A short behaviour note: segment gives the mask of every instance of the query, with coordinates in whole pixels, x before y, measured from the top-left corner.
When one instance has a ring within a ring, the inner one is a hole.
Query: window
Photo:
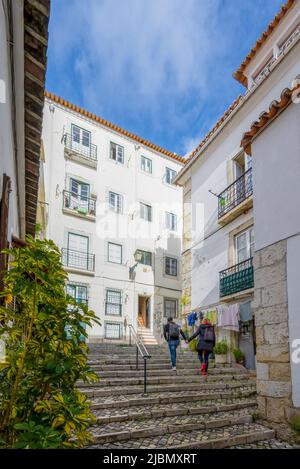
[[[239,234],[235,237],[236,258],[236,262],[239,263],[244,261],[252,257],[253,257],[254,251],[254,230],[255,229],[251,228]]]
[[[106,315],[121,316],[122,314],[122,294],[120,290],[108,289],[106,291],[106,302],[105,313]]]
[[[87,305],[88,300],[87,291],[87,286],[74,284],[67,284],[66,289],[67,294],[76,300],[77,302],[78,303]]]
[[[90,132],[72,124],[71,130],[72,140],[72,146],[76,149],[74,150],[79,149],[86,150],[85,152],[89,151],[91,144],[91,134]]]
[[[169,299],[165,298],[164,301],[164,316],[166,317],[170,317],[175,318],[177,315],[177,300],[175,299]]]
[[[166,228],[172,231],[176,231],[177,229],[177,215],[169,212],[166,212],[166,221],[165,219]]]
[[[177,173],[176,171],[171,169],[167,167],[166,168],[166,172],[165,177],[166,181],[168,184],[172,184],[173,183],[173,179],[176,177]]]
[[[110,158],[118,163],[124,164],[124,148],[121,146],[112,142],[110,144]]]
[[[110,339],[121,339],[121,325],[116,323],[105,323],[105,338]]]
[[[86,236],[79,235],[71,233],[68,233],[68,249],[74,251],[85,253],[88,253],[89,238]]]
[[[141,157],[141,170],[147,173],[152,174],[152,160],[146,157],[142,156]]]
[[[78,181],[72,178],[70,180],[70,192],[71,192],[73,196],[77,196],[83,200],[87,200],[89,197],[90,192],[90,188],[89,184]]]
[[[110,191],[109,194],[109,208],[116,213],[122,213],[123,211],[123,198],[121,195]]]
[[[88,254],[89,248],[89,238],[86,236],[79,235],[72,233],[68,233],[68,248],[65,254],[66,258],[67,259],[63,259],[67,266],[85,270],[93,270],[93,256]]]
[[[149,205],[142,203],[140,203],[140,218],[144,219],[145,220],[151,222],[152,220],[152,207]]]
[[[176,258],[166,257],[165,260],[165,274],[173,276],[177,276],[177,260]]]
[[[139,250],[136,251],[142,255],[142,259],[139,262],[140,264],[149,265],[151,266],[152,264],[152,253],[150,252]]]
[[[117,244],[109,242],[108,245],[108,261],[114,263],[118,264],[122,264],[122,245]]]

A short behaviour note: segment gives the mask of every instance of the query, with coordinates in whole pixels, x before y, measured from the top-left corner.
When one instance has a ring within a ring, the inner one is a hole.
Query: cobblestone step
[[[200,430],[194,430],[172,433],[165,432],[163,435],[154,436],[143,438],[134,438],[129,440],[112,442],[106,443],[94,444],[89,448],[112,449],[165,449],[187,449],[192,448],[197,449],[206,448],[217,449],[246,444],[250,444],[258,441],[274,439],[274,431],[257,424],[251,423],[243,423],[219,428],[212,428]]]
[[[169,392],[186,391],[190,391],[192,390],[201,392],[202,391],[212,390],[221,392],[226,389],[243,388],[255,389],[255,385],[247,382],[240,382],[236,381],[235,383],[205,383],[201,382],[197,383],[178,383],[166,385],[152,385],[147,386],[147,394]],[[86,384],[79,386],[86,395],[90,397],[100,397],[118,395],[116,396],[124,395],[124,396],[132,394],[143,393],[144,387],[143,385],[123,386],[111,386],[98,388],[97,383],[94,385],[89,385],[87,388]]]
[[[203,383],[203,377],[198,374],[179,376],[181,375],[165,376],[148,376],[147,381],[147,386],[148,386],[179,383],[181,385],[184,383],[188,383],[192,384],[199,383]],[[143,376],[139,377],[111,378],[101,378],[100,376],[100,381],[92,385],[93,388],[97,387],[102,388],[109,386],[126,386],[144,385],[144,380]],[[252,378],[245,374],[246,375],[208,375],[206,383],[215,382],[222,382],[220,383],[239,381],[250,381]],[[78,386],[82,387],[86,387],[86,384],[82,382],[78,382]]]
[[[144,372],[141,366],[137,371],[135,366],[125,367],[121,371],[117,365],[106,365],[104,366],[98,366],[92,367],[93,371],[97,373],[100,377],[125,377],[144,376]],[[241,374],[241,375],[246,374],[250,376],[256,376],[244,369],[232,368],[217,368],[211,367],[209,370],[209,375],[225,375],[229,374],[235,376]],[[150,368],[148,364],[147,371],[147,376],[174,376],[174,372],[170,366]],[[177,367],[177,374],[184,375],[199,374],[200,368],[199,363],[197,363],[185,368],[181,367]]]
[[[253,422],[248,409],[241,409],[230,412],[220,412],[205,414],[182,416],[172,416],[142,420],[133,420],[122,423],[118,422],[101,425],[96,425],[91,428],[94,443],[104,443],[129,440],[131,439],[142,438],[181,432],[219,428],[227,426]]]
[[[300,449],[300,447],[296,445],[292,445],[286,442],[281,441],[273,438],[273,439],[268,440],[264,440],[251,443],[241,444],[233,446],[231,449]]]
[[[216,390],[202,390],[192,391],[190,390],[186,391],[158,392],[147,395],[140,393],[129,395],[131,396],[120,394],[103,396],[99,397],[90,395],[93,409],[129,408],[135,406],[155,405],[160,404],[170,404],[187,403],[203,401],[215,401],[220,402],[225,399],[250,398],[256,396],[256,392],[255,387],[251,386],[246,387],[238,387]]]
[[[204,399],[193,402],[179,402],[167,404],[158,404],[135,406],[117,408],[95,409],[93,411],[98,424],[105,424],[119,422],[125,422],[133,420],[144,420],[165,417],[190,416],[223,412],[230,412],[242,409],[248,409],[248,413],[257,410],[257,404],[256,399],[246,397],[244,398],[235,398],[231,397],[226,399]]]

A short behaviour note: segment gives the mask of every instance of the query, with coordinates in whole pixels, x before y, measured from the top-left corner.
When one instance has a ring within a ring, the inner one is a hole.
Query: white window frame
[[[170,256],[166,256],[165,259],[165,275],[167,275],[173,277],[177,277],[178,275],[178,259]],[[169,268],[169,272],[168,270]]]
[[[122,214],[123,212],[123,196],[120,194],[113,191],[109,191],[108,194],[108,201],[109,209],[114,212],[118,214]],[[111,196],[115,197],[114,198],[114,204],[112,204],[112,200]]]
[[[152,174],[152,160],[149,158],[142,155],[141,158],[141,170],[146,173],[148,174]]]
[[[177,175],[177,171],[171,168],[167,167],[166,166],[165,173],[165,180],[167,184],[171,185],[173,184],[173,180],[176,176]]]
[[[152,206],[143,202],[140,202],[140,218],[146,221],[151,222],[152,222]]]
[[[108,262],[120,265],[122,265],[123,259],[123,246],[120,244],[112,242],[108,242],[107,249],[107,258]],[[110,247],[112,246],[116,246],[120,248],[120,262],[114,261],[116,260],[110,260],[112,259],[110,251]]]
[[[110,144],[110,151],[109,155],[110,159],[120,164],[124,164],[124,147],[116,143],[111,141]],[[115,155],[113,154],[113,150],[115,151]]]
[[[71,133],[72,149],[74,144],[74,149],[78,148],[82,148],[91,150],[91,132],[75,124],[71,124]],[[74,137],[74,132],[73,132],[76,128],[77,132],[79,129],[79,141],[75,140]],[[85,138],[88,136],[88,146],[83,143]]]
[[[254,227],[252,226],[235,235],[234,246],[235,244],[235,260],[236,264],[238,264],[245,261],[250,258],[253,257],[254,253]],[[238,239],[242,237],[243,236],[247,237],[246,238],[246,243],[244,247],[240,248],[238,248]],[[239,252],[243,250],[244,249],[246,249],[246,255],[245,259],[241,260],[239,258]]]
[[[178,314],[178,299],[174,298],[170,298],[164,297],[164,317],[170,317],[177,318]],[[175,303],[175,314],[173,313],[167,312],[166,305],[167,302],[170,302]]]
[[[171,212],[165,212],[165,228],[171,231],[177,231],[177,215]]]
[[[122,326],[120,323],[116,323],[112,321],[105,321],[104,326],[104,338],[111,340],[120,340],[122,337]],[[118,337],[110,336],[107,335],[107,326],[118,326],[119,332],[119,333]]]
[[[66,293],[73,298],[78,302],[79,297],[77,293],[78,289],[83,288],[85,289],[86,295],[85,293],[85,298],[83,297],[80,298],[82,299],[84,299],[87,306],[88,302],[88,285],[79,284],[74,282],[68,282],[66,285]],[[74,289],[75,293],[75,295],[71,294],[68,290],[70,288]]]
[[[118,317],[122,316],[122,290],[117,289],[113,288],[106,288],[105,297],[105,315],[108,316],[113,316]],[[118,301],[108,301],[110,298],[113,299],[115,295],[116,298],[118,295]],[[117,313],[113,312],[115,306],[116,308],[117,307],[118,311]],[[113,308],[111,311],[109,308],[109,306]]]

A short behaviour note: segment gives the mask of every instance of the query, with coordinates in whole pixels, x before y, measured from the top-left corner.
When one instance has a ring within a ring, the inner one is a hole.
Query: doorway
[[[140,327],[142,327],[150,329],[151,325],[150,310],[150,304],[151,298],[148,296],[143,296],[139,295],[138,298],[138,322]]]

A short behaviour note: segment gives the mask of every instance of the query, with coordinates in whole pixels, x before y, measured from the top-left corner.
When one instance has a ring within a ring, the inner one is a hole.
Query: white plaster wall
[[[230,182],[227,178],[227,161],[232,159],[240,150],[240,143],[244,132],[248,131],[253,121],[257,120],[261,112],[267,110],[274,99],[279,99],[283,89],[291,86],[292,81],[300,73],[300,44],[298,44],[280,64],[276,69],[244,103],[240,109],[195,162],[191,168],[192,190],[191,200],[192,204],[192,225],[193,229],[192,250],[193,259],[192,268],[192,308],[199,306],[205,307],[219,302],[219,271],[228,267],[229,231],[233,230],[253,216],[252,210],[245,215],[241,216],[222,229],[217,221],[217,198],[210,193],[209,189],[217,194],[227,187]],[[255,215],[257,224],[262,228],[255,235],[255,250],[262,247],[262,236],[266,237],[266,244],[270,243],[272,238],[277,238],[276,234],[269,228],[267,220],[282,216],[281,206],[285,208],[285,218],[275,230],[287,231],[287,226],[300,226],[300,220],[299,213],[300,207],[296,196],[292,202],[286,193],[283,197],[275,194],[276,203],[269,205],[277,189],[281,184],[279,177],[283,171],[286,181],[291,175],[293,190],[295,195],[295,180],[300,178],[293,173],[300,164],[298,145],[298,160],[295,152],[293,159],[294,166],[289,169],[286,164],[284,156],[287,139],[285,136],[277,145],[269,143],[264,152],[270,155],[276,152],[280,161],[272,165],[263,158],[255,163],[253,179],[255,196],[254,205],[260,213]],[[300,138],[299,126],[295,133],[295,119],[290,125],[291,138]],[[257,183],[260,179],[261,169],[259,165],[264,165],[263,181],[257,194]],[[265,197],[269,200],[266,207]],[[299,113],[297,118],[299,122]]]
[[[153,314],[155,286],[160,296],[181,298],[180,262],[182,223],[182,189],[164,182],[165,167],[180,171],[181,165],[174,160],[160,155],[70,110],[46,100],[44,111],[43,136],[45,152],[45,177],[46,195],[49,206],[49,220],[47,236],[55,241],[59,247],[66,247],[66,236],[68,231],[88,235],[90,239],[90,250],[96,256],[96,268],[94,276],[83,276],[76,273],[69,274],[69,280],[90,284],[89,306],[96,311],[102,322],[108,319],[123,323],[125,316],[128,322],[136,323],[138,294],[152,296],[151,310]],[[97,216],[96,223],[67,215],[62,212],[62,192],[66,187],[67,176],[79,178],[91,184],[91,191],[97,194]],[[64,132],[70,133],[72,123],[90,131],[92,143],[97,145],[98,165],[97,170],[87,167],[64,158],[64,145],[61,141]],[[123,317],[104,317],[105,287],[117,288],[123,290]],[[129,267],[135,264],[133,256],[136,249],[151,251],[154,255],[153,267],[137,265],[135,282],[129,281]],[[123,265],[115,265],[107,261],[107,244],[108,240],[123,245]],[[117,215],[107,210],[107,194],[109,190],[122,194],[124,205],[122,215]],[[164,275],[164,258],[166,254],[179,260],[179,274],[177,278],[171,278]],[[124,146],[125,165],[117,164],[109,158],[110,141]],[[165,211],[176,213],[178,222],[177,231],[173,233],[164,231]],[[139,219],[139,201],[152,205],[152,223]],[[140,160],[141,154],[152,159],[152,175],[145,174],[140,169]],[[98,337],[103,335],[103,327],[95,326],[89,336]]]
[[[254,214],[257,227],[256,234],[256,249],[260,249],[300,232],[300,213],[299,194],[300,166],[300,105],[292,104],[253,142],[252,149],[253,156],[254,204]]]

